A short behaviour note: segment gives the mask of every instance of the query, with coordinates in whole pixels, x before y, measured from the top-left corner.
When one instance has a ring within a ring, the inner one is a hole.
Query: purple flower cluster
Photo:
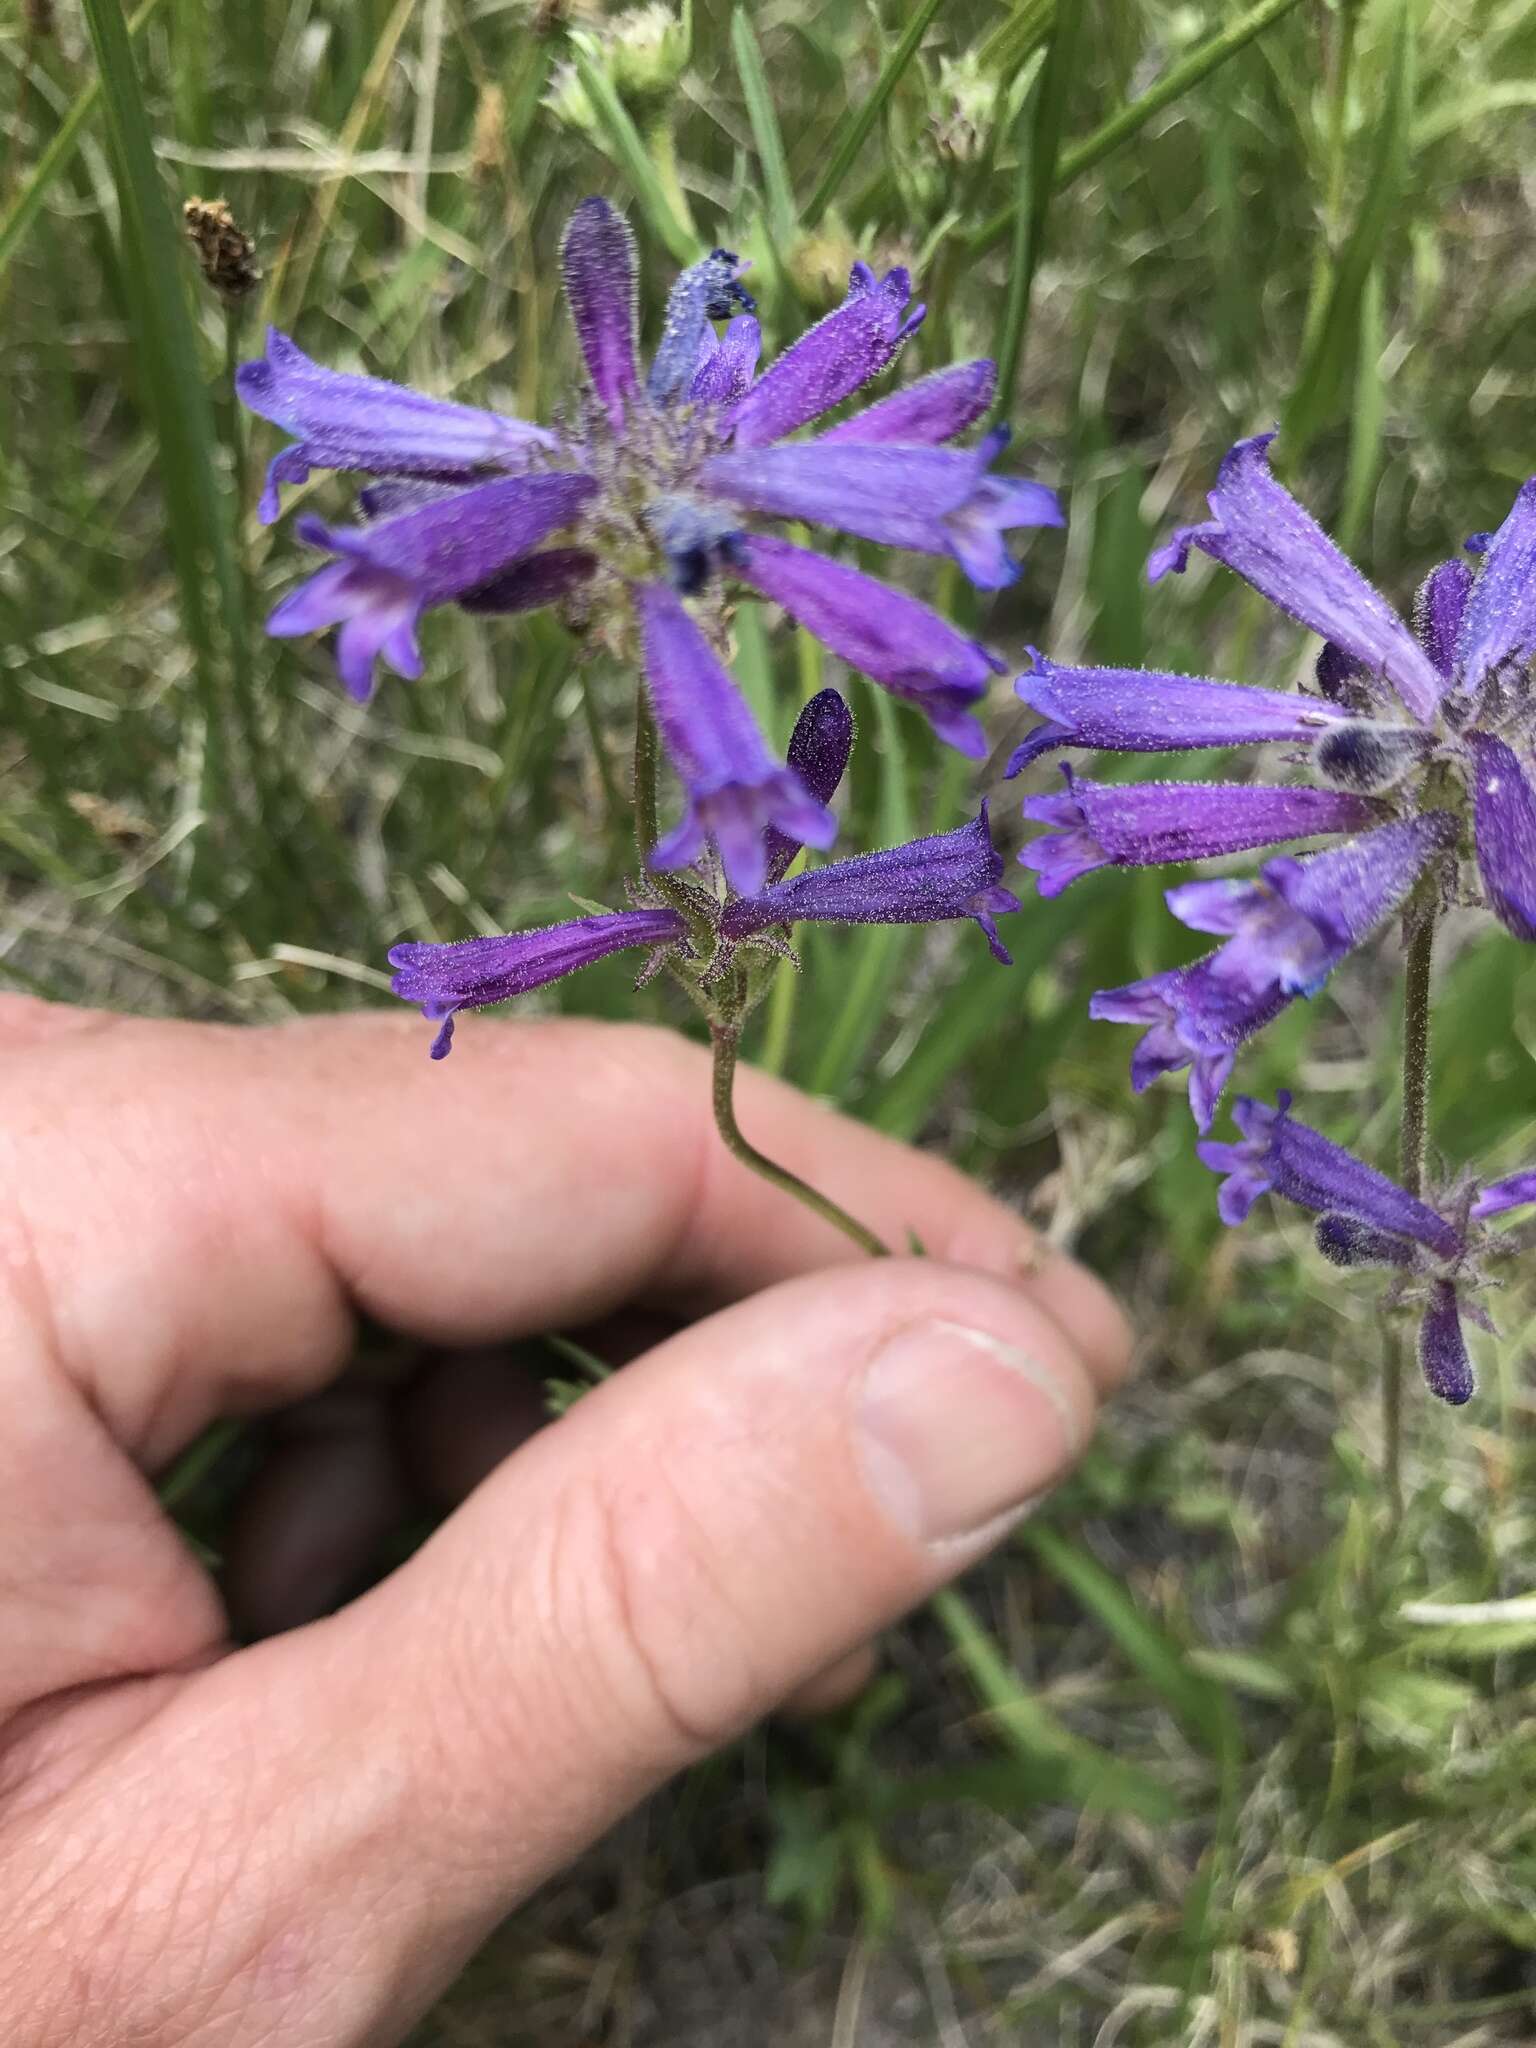
[[[847,703],[828,689],[807,704],[779,760],[726,666],[731,610],[743,593],[778,606],[843,661],[925,714],[939,738],[976,759],[987,751],[976,709],[1004,663],[913,597],[764,526],[782,520],[954,562],[983,590],[1018,575],[1003,536],[1062,518],[1044,486],[992,473],[1005,432],[953,446],[991,407],[995,366],[965,361],[921,378],[809,436],[801,435],[891,366],[922,318],[905,271],[854,266],[844,302],[759,373],[760,331],[736,255],[718,248],[676,278],[648,367],[637,351],[635,245],[614,208],[589,198],[567,225],[561,265],[588,391],[548,428],[315,365],[280,333],[236,379],[244,401],[293,437],[271,463],[260,512],[275,519],[281,488],[324,468],[366,472],[354,527],[301,518],[298,535],[330,558],[270,616],[275,636],[337,628],[336,663],[350,693],[368,699],[380,659],[404,676],[420,675],[419,622],[434,607],[504,615],[550,605],[642,668],[649,716],[682,789],[680,813],[656,839],[653,798],[637,799],[649,854],[629,905],[501,936],[393,948],[394,991],[438,1025],[431,1056],[450,1051],[457,1014],[525,994],[624,950],[644,955],[641,980],[667,966],[703,1009],[733,1068],[739,1029],[800,922],[891,925],[973,920],[1006,965],[995,919],[1016,909],[985,806],[961,828],[790,873],[802,851],[827,852],[855,732]],[[1311,685],[1295,692],[1158,672],[1061,665],[1036,652],[1015,689],[1042,719],[1010,760],[1009,776],[1064,747],[1133,755],[1259,745],[1308,770],[1304,781],[1094,781],[1065,766],[1061,790],[1027,797],[1023,815],[1046,829],[1019,856],[1049,898],[1094,872],[1268,852],[1256,874],[1184,881],[1165,895],[1176,918],[1216,943],[1195,961],[1092,996],[1091,1016],[1140,1026],[1132,1085],[1187,1068],[1194,1120],[1208,1132],[1243,1045],[1299,997],[1314,997],[1346,958],[1399,913],[1418,930],[1449,902],[1481,902],[1518,938],[1536,939],[1536,799],[1527,758],[1536,730],[1536,478],[1521,489],[1503,526],[1431,572],[1405,622],[1273,477],[1264,435],[1233,447],[1210,496],[1211,518],[1180,530],[1151,557],[1151,580],[1182,571],[1197,548],[1324,640]],[[1290,1116],[1285,1094],[1274,1108],[1240,1097],[1237,1142],[1201,1141],[1229,1225],[1269,1191],[1315,1213],[1318,1247],[1338,1265],[1389,1271],[1393,1297],[1420,1308],[1420,1357],[1432,1391],[1455,1404],[1474,1391],[1462,1320],[1490,1327],[1478,1298],[1510,1244],[1488,1222],[1536,1199],[1536,1171],[1421,1198]]]
[[[1276,1107],[1239,1097],[1233,1113],[1242,1137],[1236,1144],[1203,1140],[1197,1148],[1203,1163],[1224,1177],[1218,1200],[1223,1222],[1240,1225],[1261,1196],[1270,1191],[1317,1215],[1317,1247],[1337,1266],[1381,1268],[1395,1272],[1399,1294],[1423,1301],[1418,1354],[1431,1392],[1455,1406],[1467,1402],[1476,1386],[1462,1328],[1463,1316],[1489,1331],[1493,1324],[1474,1297],[1487,1282],[1484,1263],[1501,1251],[1497,1235],[1483,1228],[1488,1219],[1536,1202],[1536,1171],[1518,1173],[1484,1187],[1468,1180],[1440,1207],[1429,1205],[1318,1132],[1290,1117],[1290,1095],[1282,1093]]]
[[[1325,641],[1312,690],[1294,693],[1150,671],[1060,666],[1037,654],[1015,689],[1043,719],[1011,758],[1010,775],[1056,748],[1081,747],[1133,754],[1277,744],[1311,769],[1311,784],[1092,783],[1065,769],[1065,793],[1027,797],[1024,816],[1049,828],[1020,855],[1050,896],[1091,871],[1228,855],[1275,844],[1345,835],[1334,849],[1267,859],[1256,878],[1190,882],[1167,892],[1174,916],[1223,942],[1195,962],[1092,997],[1092,1016],[1145,1027],[1131,1067],[1138,1091],[1162,1073],[1189,1068],[1191,1105],[1201,1130],[1208,1129],[1241,1047],[1296,997],[1314,995],[1346,956],[1419,895],[1484,902],[1518,938],[1536,938],[1536,798],[1525,759],[1536,711],[1527,665],[1536,647],[1536,478],[1522,487],[1502,528],[1433,571],[1420,591],[1412,626],[1400,618],[1270,472],[1267,434],[1237,444],[1223,461],[1208,520],[1180,530],[1150,558],[1151,580],[1185,569],[1191,548],[1208,553]],[[1468,830],[1478,884],[1467,872]]]
[[[805,841],[779,822],[765,822],[752,855],[757,888],[721,899],[703,888],[690,889],[686,911],[667,903],[590,915],[539,929],[447,944],[403,943],[390,952],[394,991],[441,1025],[431,1055],[441,1059],[451,1048],[455,1014],[522,995],[623,949],[645,949],[656,964],[670,952],[694,958],[697,933],[707,934],[709,975],[718,981],[746,946],[783,954],[788,929],[801,922],[852,924],[916,924],[970,918],[979,925],[999,962],[1012,964],[994,925],[996,915],[1019,909],[1018,898],[1001,883],[1005,862],[993,846],[985,804],[976,819],[959,829],[827,864],[783,879]],[[830,688],[816,695],[800,714],[788,751],[789,766],[807,792],[804,817],[819,830],[844,773],[853,743],[853,721],[844,700]]]
[[[1181,529],[1150,558],[1150,579],[1183,571],[1193,548],[1217,559],[1324,642],[1311,687],[1293,693],[1175,674],[1057,665],[1036,652],[1016,691],[1043,719],[1011,758],[1010,775],[1058,748],[1083,747],[1130,755],[1240,746],[1272,746],[1311,772],[1306,783],[1093,782],[1064,765],[1064,791],[1027,797],[1024,817],[1047,828],[1019,856],[1049,897],[1096,871],[1223,857],[1294,842],[1338,841],[1319,851],[1271,854],[1255,876],[1185,882],[1165,892],[1176,918],[1221,942],[1194,962],[1091,996],[1090,1015],[1143,1028],[1130,1068],[1134,1088],[1186,1067],[1196,1125],[1207,1132],[1242,1047],[1296,998],[1315,996],[1341,962],[1398,912],[1419,920],[1454,902],[1482,903],[1519,939],[1536,939],[1536,797],[1526,759],[1536,727],[1536,478],[1521,488],[1502,527],[1435,569],[1420,588],[1411,625],[1401,619],[1270,472],[1268,434],[1239,443],[1222,462],[1209,520]],[[1270,1190],[1318,1214],[1317,1245],[1335,1264],[1392,1270],[1396,1295],[1421,1301],[1420,1358],[1431,1391],[1457,1405],[1474,1391],[1461,1318],[1487,1323],[1473,1297],[1497,1248],[1483,1220],[1536,1198],[1536,1172],[1479,1188],[1468,1181],[1436,1208],[1290,1116],[1288,1095],[1274,1109],[1242,1097],[1234,1111],[1240,1142],[1201,1141],[1200,1158],[1225,1178],[1218,1205],[1233,1226]]]
[[[371,473],[355,528],[301,519],[299,536],[333,558],[272,613],[270,632],[296,636],[338,625],[337,662],[349,692],[366,700],[379,658],[407,677],[421,674],[417,628],[425,611],[451,603],[473,612],[516,612],[556,602],[641,650],[655,720],[685,791],[685,813],[652,856],[658,869],[685,868],[712,846],[735,890],[750,896],[762,886],[765,830],[825,849],[836,828],[792,767],[776,761],[720,656],[726,590],[736,584],[779,605],[850,665],[925,712],[945,741],[978,758],[987,744],[972,710],[1005,664],[923,604],[846,565],[757,529],[759,519],[785,519],[957,562],[980,588],[999,588],[1019,573],[1002,539],[1011,529],[1062,523],[1055,495],[1040,484],[991,474],[1007,435],[998,428],[969,450],[950,447],[991,405],[995,366],[972,360],[921,378],[810,439],[789,440],[889,368],[923,318],[906,271],[853,266],[846,300],[758,375],[759,329],[733,253],[717,249],[677,278],[649,370],[642,375],[635,330],[636,258],[629,227],[604,199],[579,205],[562,244],[565,288],[590,392],[556,430],[317,366],[281,333],[236,378],[244,403],[295,437],[270,463],[261,516],[276,518],[280,488],[324,467]],[[702,619],[681,600],[701,599]]]

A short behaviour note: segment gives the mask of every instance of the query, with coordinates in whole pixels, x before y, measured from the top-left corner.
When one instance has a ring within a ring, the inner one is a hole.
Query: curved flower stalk
[[[1203,1163],[1223,1178],[1217,1204],[1224,1223],[1238,1227],[1262,1195],[1272,1192],[1317,1215],[1316,1242],[1323,1255],[1342,1268],[1374,1267],[1392,1272],[1394,1297],[1420,1307],[1418,1357],[1430,1392],[1454,1406],[1470,1400],[1476,1384],[1462,1326],[1464,1319],[1491,1333],[1493,1325],[1476,1297],[1488,1284],[1487,1264],[1509,1250],[1485,1226],[1487,1219],[1536,1202],[1536,1173],[1524,1172],[1486,1186],[1466,1181],[1433,1204],[1403,1188],[1320,1133],[1290,1117],[1290,1095],[1282,1092],[1275,1107],[1240,1097],[1232,1111],[1242,1137],[1235,1143],[1202,1140],[1196,1148]]]
[[[1521,488],[1503,527],[1425,579],[1410,622],[1400,617],[1269,471],[1270,434],[1237,443],[1222,464],[1208,520],[1180,529],[1150,557],[1151,580],[1185,570],[1192,549],[1216,558],[1324,641],[1311,688],[1295,693],[1165,673],[1057,665],[1038,654],[1015,690],[1043,718],[1009,762],[1010,775],[1055,750],[1078,746],[1124,755],[1265,744],[1311,772],[1306,783],[1102,783],[1065,771],[1065,793],[1026,798],[1025,817],[1049,829],[1020,854],[1048,896],[1101,869],[1223,856],[1287,842],[1343,838],[1335,850],[1269,859],[1254,882],[1189,883],[1168,892],[1169,907],[1184,923],[1227,940],[1204,960],[1092,998],[1092,1016],[1149,1026],[1132,1063],[1133,1086],[1187,1066],[1196,1121],[1206,1130],[1241,1046],[1295,997],[1315,994],[1342,959],[1400,909],[1433,914],[1443,902],[1481,902],[1518,938],[1536,938],[1536,797],[1527,756],[1536,713],[1528,659],[1536,648],[1536,479]]]

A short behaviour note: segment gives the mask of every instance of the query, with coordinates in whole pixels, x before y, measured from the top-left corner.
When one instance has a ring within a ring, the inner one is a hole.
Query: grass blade
[[[0,220],[0,276],[6,270],[38,214],[56,177],[67,163],[101,100],[101,78],[93,77],[86,82],[37,159],[11,206]],[[131,42],[152,19],[164,0],[146,0],[127,23],[127,37]]]
[[[1020,1540],[1098,1622],[1133,1666],[1212,1756],[1222,1756],[1236,1725],[1223,1687],[1191,1666],[1183,1648],[1149,1617],[1145,1610],[1090,1553],[1046,1525],[1025,1526]]]
[[[1312,438],[1344,411],[1351,367],[1360,359],[1363,302],[1369,277],[1391,229],[1409,164],[1415,88],[1415,30],[1411,5],[1405,0],[1399,12],[1386,93],[1366,172],[1359,212],[1346,242],[1339,254],[1326,307],[1283,418],[1283,443],[1289,464],[1299,462]]]
[[[951,1589],[936,1594],[929,1605],[946,1632],[982,1704],[993,1715],[998,1733],[1029,1762],[1052,1757],[1059,1767],[1059,1796],[1094,1810],[1131,1812],[1147,1820],[1168,1821],[1178,1812],[1178,1803],[1166,1785],[1152,1775],[1113,1756],[1072,1732],[1032,1693],[1025,1688],[963,1596]]]
[[[1019,189],[1016,199],[1014,247],[1007,294],[994,351],[998,367],[995,417],[1004,417],[1008,412],[1029,318],[1033,284],[1041,256],[1051,203],[1055,193],[1064,109],[1074,69],[1083,16],[1081,9],[1069,6],[1057,12],[1040,75],[1030,99],[1030,138],[1028,150],[1022,153]]]
[[[579,39],[571,39],[570,54],[578,76],[615,157],[625,173],[651,228],[679,263],[689,264],[696,260],[700,249],[697,235],[679,217],[635,123],[606,75],[581,46]]]
[[[855,956],[851,967],[846,966],[841,995],[810,1082],[812,1092],[840,1099],[858,1068],[863,1052],[888,1015],[886,999],[912,935],[910,926],[876,925],[857,932],[853,938]],[[883,690],[871,689],[880,751],[879,845],[899,845],[911,837],[913,829],[905,738],[902,723],[890,697]]]
[[[787,245],[795,229],[796,211],[781,134],[758,43],[747,11],[738,5],[732,18],[731,34],[732,48],[762,173],[768,219],[775,244],[782,249]]]
[[[1056,190],[1063,190],[1138,133],[1153,117],[1210,74],[1253,39],[1299,5],[1301,0],[1260,0],[1258,4],[1203,43],[1163,74],[1146,92],[1124,106],[1085,139],[1061,155],[1056,174]],[[1009,234],[1018,202],[1016,198],[976,232],[971,245],[978,253],[992,247]]]
[[[828,168],[804,212],[801,225],[808,231],[817,225],[836,194],[885,105],[905,71],[941,4],[941,0],[922,0],[904,33],[887,61],[867,99],[844,124]]]
[[[184,286],[180,236],[165,200],[149,122],[120,0],[85,0],[85,12],[98,67],[128,260],[122,267],[137,329],[139,368],[159,444],[162,487],[183,618],[195,655],[210,740],[222,730],[221,695],[206,590],[210,567],[253,766],[259,765],[244,606],[227,511],[213,463],[214,425]]]

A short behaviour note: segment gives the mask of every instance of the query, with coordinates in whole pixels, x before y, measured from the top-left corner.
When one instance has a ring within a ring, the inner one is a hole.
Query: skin
[[[1128,1362],[1127,1330],[1101,1287],[952,1169],[828,1114],[775,1082],[743,1075],[742,1123],[895,1244],[914,1229],[930,1256],[862,1262],[824,1225],[745,1172],[714,1141],[702,1055],[673,1036],[632,1027],[471,1019],[451,1060],[433,1067],[414,1016],[365,1016],[258,1030],[131,1021],[9,998],[0,1000],[0,1993],[8,2048],[337,2047],[398,2042],[502,1915],[661,1781],[787,1700],[814,1710],[863,1683],[873,1635],[996,1542],[1014,1504],[1060,1476]],[[272,1414],[271,1454],[238,1508],[224,1586],[215,1586],[158,1507],[151,1484],[210,1420]],[[576,1330],[627,1364],[552,1426],[508,1344],[545,1329]],[[453,1511],[408,1562],[333,1612],[405,1512],[428,1498]],[[890,1389],[914,1387],[976,1417],[914,1430]],[[353,1359],[358,1312],[397,1336]]]

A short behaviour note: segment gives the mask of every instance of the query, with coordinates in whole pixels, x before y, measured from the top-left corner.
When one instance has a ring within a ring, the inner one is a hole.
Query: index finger
[[[3,1179],[19,1214],[64,1365],[91,1392],[121,1440],[154,1463],[213,1413],[280,1403],[324,1379],[345,1354],[353,1305],[399,1330],[437,1343],[471,1344],[590,1320],[638,1297],[706,1308],[858,1254],[838,1233],[725,1153],[712,1126],[707,1053],[666,1031],[562,1019],[480,1024],[447,1062],[430,1063],[414,1017],[357,1014],[264,1030],[115,1020],[34,1043],[0,1077],[0,1130],[11,1155]],[[740,1120],[760,1145],[900,1248],[913,1233],[933,1256],[1011,1277],[1032,1289],[1108,1379],[1124,1360],[1124,1325],[1096,1282],[1064,1260],[1038,1263],[1038,1246],[1020,1220],[954,1169],[838,1117],[763,1075],[741,1075]]]

